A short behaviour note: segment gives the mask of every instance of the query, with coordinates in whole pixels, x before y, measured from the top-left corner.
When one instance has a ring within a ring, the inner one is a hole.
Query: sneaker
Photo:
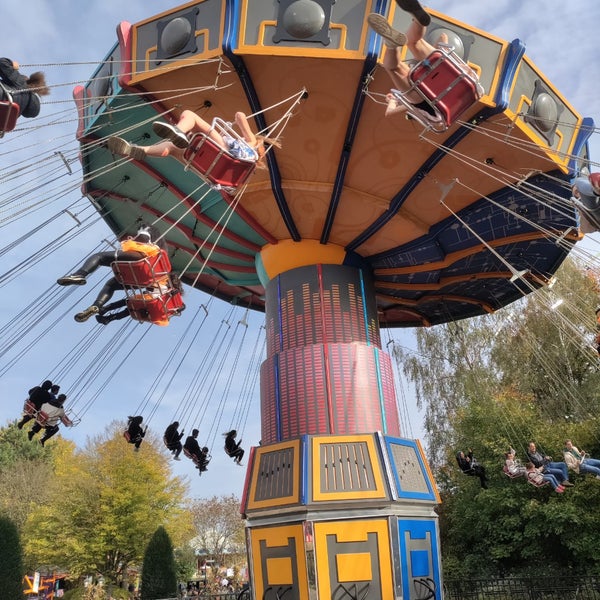
[[[388,47],[394,47],[403,46],[406,42],[406,37],[404,34],[393,29],[388,22],[382,15],[376,13],[372,13],[367,16],[367,21],[370,27],[379,35],[384,39]]]
[[[574,485],[574,484],[567,480],[566,480],[561,483],[562,488],[563,487],[573,487]]]
[[[131,144],[122,138],[113,136],[108,138],[106,145],[111,152],[120,156],[126,157],[130,157],[136,160],[143,160],[146,156],[145,150],[139,146]]]
[[[36,434],[32,431],[31,431],[27,434],[28,436],[28,438],[30,441],[34,438],[32,437]]]
[[[138,447],[134,447],[134,451],[137,452],[141,451],[140,450],[140,448]]]
[[[558,493],[563,493],[564,491],[564,487],[561,485],[560,485],[554,490]]]
[[[153,124],[153,130],[161,138],[169,140],[177,147],[181,149],[185,149],[189,146],[189,141],[186,134],[176,126],[168,123],[158,121]]]
[[[401,9],[412,14],[416,21],[423,26],[426,27],[430,24],[431,20],[430,15],[426,12],[418,1],[419,0],[396,0],[396,2]]]
[[[103,325],[107,325],[108,323],[112,321],[111,317],[107,315],[96,314],[95,318],[97,322]]]
[[[87,321],[90,317],[99,313],[99,309],[96,305],[92,305],[81,312],[76,314],[74,317],[75,321],[81,323]]]
[[[174,456],[173,459],[177,461],[181,461],[181,458],[177,456]]]
[[[596,479],[600,479],[600,475],[598,475],[597,474]]]
[[[86,279],[85,275],[75,273],[62,277],[57,280],[57,284],[62,286],[75,285],[86,285]]]

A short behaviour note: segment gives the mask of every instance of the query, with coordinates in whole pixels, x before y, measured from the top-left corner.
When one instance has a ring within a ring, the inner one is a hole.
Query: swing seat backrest
[[[244,160],[235,158],[228,153],[226,149],[222,148],[207,136],[201,133],[193,135],[184,156],[186,163],[186,168],[190,168],[210,184],[227,188],[236,188],[243,184],[255,170],[257,160]],[[215,118],[212,125],[218,133],[227,135],[235,138],[242,139],[230,126],[219,118]]]
[[[194,455],[187,449],[184,446],[183,451],[184,455],[188,458],[191,459],[196,465],[198,462],[198,458]]]
[[[48,418],[49,418],[47,413],[41,410],[40,409],[37,413],[36,417],[36,421],[40,426],[44,427],[46,426],[48,422]]]
[[[3,93],[3,100],[0,100],[0,136],[1,138],[5,132],[10,132],[15,128],[17,120],[20,115],[20,108],[18,104],[14,102],[12,96],[6,87],[0,83],[0,89]]]
[[[549,485],[549,481],[543,480],[543,481],[539,483],[532,479],[527,475],[527,482],[535,487],[540,488]]]
[[[159,296],[154,296],[150,294],[136,294],[127,298],[127,307],[130,313],[131,317],[141,322],[161,323],[169,320],[173,316],[179,315],[184,307],[181,293],[172,290]]]
[[[522,476],[525,474],[520,472],[514,473],[514,474],[509,471],[507,466],[505,464],[503,467],[503,473],[508,477],[511,479],[517,478]]]
[[[474,72],[449,46],[442,46],[435,50],[424,60],[419,62],[412,67],[409,73],[409,78],[412,83],[410,91],[416,91],[434,110],[441,119],[441,123],[426,122],[414,108],[412,104],[405,101],[394,91],[394,95],[403,102],[410,114],[425,126],[439,132],[443,132],[455,122],[461,114],[481,98],[484,92]],[[402,96],[406,93],[398,93]]]
[[[30,400],[26,400],[24,404],[24,413],[28,415],[29,416],[34,416],[37,414],[37,410],[34,404]]]
[[[147,257],[136,261],[114,261],[111,266],[116,279],[123,285],[135,287],[147,287],[163,279],[169,275],[171,271],[171,264],[167,252],[161,248],[159,253],[151,257]]]

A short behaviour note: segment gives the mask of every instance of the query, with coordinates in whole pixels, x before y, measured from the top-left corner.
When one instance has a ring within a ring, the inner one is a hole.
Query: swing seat
[[[144,287],[149,286],[168,276],[171,271],[171,264],[167,252],[162,249],[156,255],[135,261],[115,261],[111,263],[111,267],[118,282],[125,286]]]
[[[505,465],[503,468],[503,472],[509,479],[513,479],[521,477],[525,475],[525,473],[518,473],[512,474]]]
[[[434,50],[425,60],[419,62],[410,69],[409,78],[412,84],[408,91],[391,90],[394,97],[406,107],[409,114],[427,128],[440,133],[446,131],[458,118],[461,114],[481,98],[484,91],[472,69],[448,46],[443,45],[438,49]],[[420,111],[416,110],[414,104],[406,100],[406,94],[413,91],[417,92],[421,97],[433,110],[438,118],[427,119]]]
[[[44,427],[47,425],[48,419],[49,418],[47,413],[41,410],[37,412],[36,417],[36,421],[40,426]]]
[[[11,100],[0,101],[0,138],[7,132],[14,130],[17,120],[20,115],[20,107],[15,103]]]
[[[151,294],[136,294],[127,298],[127,307],[130,313],[131,317],[141,322],[149,322],[157,324],[167,324],[171,317],[180,315],[185,306],[180,292],[170,291],[159,296],[154,296]]]
[[[184,154],[184,158],[186,162],[186,169],[190,168],[211,185],[234,190],[245,182],[254,171],[258,155],[252,160],[246,160],[232,157],[225,149],[220,147],[211,139],[203,133],[196,133],[191,138],[190,143]],[[242,140],[238,134],[226,123],[219,118],[215,118],[212,125],[219,133]]]
[[[34,416],[37,414],[37,410],[34,404],[30,400],[26,400],[24,404],[24,408],[23,410],[26,415],[30,416]]]
[[[537,488],[541,488],[546,486],[549,485],[549,481],[543,481],[540,483],[538,483],[532,479],[527,476],[527,482]]]
[[[12,96],[6,87],[0,83],[0,92],[2,92],[3,100],[0,101],[0,138],[3,137],[4,133],[12,131],[15,128],[17,120],[20,115],[20,108],[18,104],[14,102]]]
[[[123,437],[126,439],[127,443],[131,443],[131,438],[130,434],[128,430],[125,430],[123,434]]]
[[[184,455],[188,458],[191,459],[197,466],[198,462],[199,462],[197,457],[190,452],[184,446],[183,451]]]

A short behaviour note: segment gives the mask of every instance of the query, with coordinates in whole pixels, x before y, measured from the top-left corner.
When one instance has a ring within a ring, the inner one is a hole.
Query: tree
[[[595,549],[600,531],[600,516],[592,508],[599,499],[598,482],[589,476],[577,476],[576,486],[561,496],[549,488],[537,489],[520,479],[509,481],[501,470],[505,452],[512,446],[523,461],[527,442],[532,440],[559,461],[565,439],[572,438],[594,456],[600,456],[597,415],[600,409],[598,356],[592,345],[594,334],[594,312],[597,302],[597,285],[576,262],[567,260],[557,274],[558,282],[551,290],[544,289],[492,315],[422,330],[417,332],[417,353],[394,348],[406,374],[415,384],[419,403],[425,407],[428,450],[443,501],[439,508],[445,578],[548,573],[599,574],[600,560]],[[456,466],[455,451],[473,448],[479,461],[484,464],[492,481],[489,490],[481,490],[476,479],[465,476]],[[558,308],[550,308],[558,298],[564,301]]]
[[[171,540],[165,529],[161,525],[155,532],[149,543],[144,554],[141,582],[141,600],[155,600],[163,598],[171,598],[177,595],[177,580],[175,560]]]
[[[22,582],[24,575],[22,560],[22,551],[18,531],[16,525],[9,519],[5,517],[0,517],[0,585],[1,595],[4,600],[21,600],[23,597]]]
[[[101,573],[110,581],[117,583],[124,580],[127,566],[141,563],[143,549],[152,535],[157,523],[162,523],[181,544],[193,536],[191,516],[185,505],[185,485],[179,478],[171,476],[170,463],[161,442],[150,435],[146,436],[140,452],[134,452],[122,439],[123,425],[113,423],[102,435],[90,440],[82,451],[66,450],[56,457],[54,476],[48,504],[35,508],[27,522],[27,553],[40,564],[63,565],[74,577],[93,571]]]
[[[13,426],[0,429],[0,512],[11,519],[21,532],[29,514],[34,506],[44,502],[48,491],[48,487],[53,475],[53,455],[55,444],[44,447],[29,441],[24,430],[20,430]]]
[[[240,514],[240,501],[235,496],[231,495],[198,500],[192,504],[193,521],[196,532],[194,543],[199,552],[214,560],[219,564],[225,563],[225,554],[241,554],[245,553],[244,523]]]

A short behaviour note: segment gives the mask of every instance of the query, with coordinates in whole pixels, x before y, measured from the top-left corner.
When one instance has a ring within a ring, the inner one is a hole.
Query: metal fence
[[[496,580],[461,580],[444,582],[444,600],[600,600],[600,577],[559,577],[549,576],[536,578],[511,578]]]

